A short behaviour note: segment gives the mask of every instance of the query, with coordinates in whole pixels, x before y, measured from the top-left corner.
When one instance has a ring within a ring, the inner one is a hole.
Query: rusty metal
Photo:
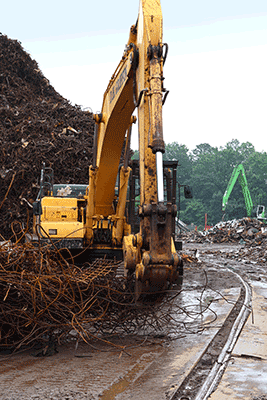
[[[69,251],[58,250],[54,247],[49,246],[36,248],[30,243],[13,243],[5,241],[0,244],[0,292],[2,296],[0,310],[1,346],[16,349],[44,339],[50,337],[58,341],[64,340],[72,329],[76,330],[81,339],[86,341],[95,335],[108,331],[130,333],[134,333],[141,329],[145,330],[155,326],[166,326],[167,320],[172,321],[172,306],[176,297],[180,293],[180,288],[173,292],[168,293],[154,293],[163,301],[155,307],[149,304],[141,309],[135,303],[135,290],[132,283],[117,272],[121,264],[109,259],[98,259],[81,267],[75,266],[75,259]],[[158,271],[158,282],[161,278],[161,271]]]

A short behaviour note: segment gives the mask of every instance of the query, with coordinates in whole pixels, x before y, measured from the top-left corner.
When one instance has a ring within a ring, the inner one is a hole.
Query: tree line
[[[178,160],[179,164],[177,172],[177,179],[180,186],[180,198],[179,215],[181,220],[187,224],[192,224],[204,227],[205,221],[205,213],[208,217],[208,225],[213,225],[222,220],[222,199],[235,166],[242,163],[244,167],[250,192],[255,210],[258,204],[267,206],[267,152],[257,152],[252,144],[248,142],[242,143],[235,139],[220,147],[213,147],[206,143],[197,145],[195,149],[191,151],[184,145],[174,142],[166,145],[166,150],[164,156],[164,160]],[[229,199],[226,209],[224,220],[229,220],[237,218],[242,218],[246,216],[246,209],[241,187],[238,181],[237,181]],[[193,199],[185,199],[182,189],[184,185],[188,185],[192,189]],[[177,203],[179,197],[177,191]]]

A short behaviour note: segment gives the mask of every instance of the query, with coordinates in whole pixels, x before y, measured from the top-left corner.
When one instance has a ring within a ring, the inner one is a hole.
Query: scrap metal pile
[[[41,167],[43,162],[54,169],[55,183],[88,183],[88,168],[91,162],[94,130],[94,125],[91,113],[83,111],[80,106],[73,106],[65,99],[57,93],[39,69],[38,65],[22,47],[18,41],[9,39],[6,35],[0,34],[0,139],[1,143],[0,152],[0,223],[2,240],[10,238],[20,234],[22,226],[27,227],[27,214],[29,210],[29,206],[35,199],[39,190],[38,183]]]
[[[252,245],[256,246],[264,244],[267,240],[267,228],[266,224],[256,219],[246,217],[242,219],[220,222],[213,227],[205,231],[193,231],[184,235],[183,239],[187,242],[206,243],[204,242],[215,243],[236,243]]]
[[[71,259],[67,261],[62,257],[60,252],[50,249],[35,249],[29,244],[22,244],[18,243],[14,245],[6,242],[0,246],[0,285],[1,301],[0,310],[1,346],[7,347],[33,343],[37,340],[43,339],[44,335],[49,336],[57,332],[57,336],[63,336],[72,329],[76,329],[83,335],[86,323],[97,327],[99,322],[104,320],[107,325],[112,321],[114,327],[116,322],[111,308],[125,302],[129,304],[133,301],[133,296],[129,293],[130,298],[126,299],[124,294],[119,291],[121,284],[119,279],[114,280],[117,265],[108,261],[95,262],[89,266],[85,265],[83,269],[71,264]]]
[[[73,265],[71,257],[67,259],[57,250],[49,248],[36,249],[29,243],[25,244],[5,242],[0,245],[0,348],[18,349],[22,346],[53,340],[57,342],[63,341],[69,337],[70,332],[74,330],[83,340],[87,341],[104,333],[115,334],[135,334],[141,331],[143,334],[154,333],[163,330],[169,334],[171,329],[176,329],[181,322],[174,319],[173,306],[181,288],[172,291],[159,302],[146,303],[141,306],[135,304],[134,290],[132,282],[128,282],[118,271],[121,265],[110,260],[97,260],[92,264],[80,267]],[[179,315],[183,311],[180,306],[175,315]],[[190,262],[188,256],[183,259]]]

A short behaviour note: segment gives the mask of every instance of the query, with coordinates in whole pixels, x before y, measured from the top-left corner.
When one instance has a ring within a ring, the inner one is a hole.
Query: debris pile
[[[22,47],[18,41],[9,39],[7,36],[0,34],[0,138],[1,142],[0,155],[0,223],[2,240],[18,234],[21,230],[22,225],[26,226],[28,206],[36,197],[39,189],[38,184],[42,163],[54,169],[55,183],[88,183],[88,168],[91,162],[94,130],[94,124],[91,113],[83,111],[80,106],[73,106],[68,101],[58,94],[41,72],[38,65]]]
[[[25,244],[6,242],[0,245],[0,291],[1,295],[0,308],[0,347],[18,349],[23,345],[27,345],[52,339],[62,341],[67,338],[70,332],[74,330],[85,341],[103,333],[121,333],[134,334],[140,331],[165,329],[173,320],[172,306],[175,298],[180,292],[180,288],[174,290],[160,302],[156,304],[152,303],[142,307],[135,304],[134,288],[132,282],[127,283],[126,277],[116,275],[120,265],[112,260],[97,260],[92,264],[85,265],[81,268],[73,265],[71,257],[67,260],[61,256],[61,252],[43,247],[39,249],[33,248],[30,243]]]
[[[116,265],[107,261],[99,263],[97,261],[89,267],[81,269],[71,264],[64,259],[59,252],[47,249],[34,249],[31,245],[22,244],[12,245],[4,242],[0,248],[0,286],[1,300],[0,311],[1,345],[6,347],[32,343],[45,335],[50,336],[57,330],[62,337],[66,331],[73,329],[80,329],[83,323],[99,323],[106,315],[114,294],[114,277]],[[120,294],[115,294],[117,303],[120,303]]]
[[[264,279],[266,282],[266,275],[267,253],[267,239],[265,239],[260,246],[251,246],[247,245],[236,249],[232,249],[231,251],[224,251],[223,253],[225,257],[236,260],[241,263],[243,263],[254,266],[251,271],[245,271],[249,274],[253,273],[257,275],[257,279],[254,275],[253,280],[259,280],[260,272],[260,266],[263,265],[264,267]]]
[[[183,239],[187,242],[191,242],[202,243],[206,242],[215,243],[234,243],[247,244],[257,246],[263,244],[267,239],[267,226],[262,222],[256,219],[248,218],[243,218],[243,219],[220,222],[213,227],[208,230],[204,231],[194,231],[184,235]]]

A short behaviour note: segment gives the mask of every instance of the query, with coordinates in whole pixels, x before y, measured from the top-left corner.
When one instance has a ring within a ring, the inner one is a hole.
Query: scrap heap
[[[182,288],[174,288],[156,304],[148,302],[141,307],[135,304],[134,288],[131,282],[127,282],[122,273],[118,271],[121,267],[119,263],[112,260],[100,259],[90,264],[85,264],[81,267],[76,266],[71,263],[71,259],[63,258],[60,252],[50,248],[35,249],[30,243],[18,243],[14,244],[7,242],[0,245],[0,352],[4,349],[18,350],[23,346],[54,342],[61,343],[69,339],[72,331],[83,340],[87,341],[107,333],[112,334],[153,334],[164,331],[176,332],[180,321],[173,318],[173,305]],[[182,311],[180,304],[178,312]],[[185,262],[192,261],[185,258]]]
[[[210,237],[214,236],[213,242],[217,243],[224,242],[237,242],[241,244],[260,244],[266,237],[266,228],[264,223],[256,219],[248,218],[243,218],[243,219],[224,222],[219,223],[213,228],[208,231],[210,236]]]
[[[51,336],[61,338],[72,329],[77,330],[83,339],[90,338],[87,328],[94,329],[94,333],[106,331],[134,332],[139,329],[165,326],[172,317],[163,302],[159,307],[137,308],[134,304],[134,293],[131,287],[126,286],[124,277],[118,277],[116,273],[118,266],[113,260],[98,260],[92,265],[75,266],[71,257],[67,261],[58,250],[49,248],[34,248],[31,243],[24,243],[24,234],[29,226],[31,206],[38,193],[40,172],[43,162],[54,169],[55,183],[87,183],[92,156],[94,129],[92,114],[84,111],[77,105],[73,106],[55,91],[43,75],[37,64],[23,49],[20,43],[0,34],[0,137],[1,141],[0,156],[0,347],[16,349]],[[168,300],[167,308],[173,304]]]
[[[246,263],[254,263],[267,265],[267,224],[264,222],[256,219],[245,217],[245,218],[222,222],[220,222],[210,229],[203,231],[192,231],[183,235],[183,241],[187,243],[220,244],[227,244],[229,250],[221,250],[224,254],[228,253],[229,258],[235,258],[240,261],[245,260]],[[231,251],[231,245],[233,246]]]
[[[1,142],[0,155],[0,241],[16,237],[21,230],[21,226],[27,227],[27,217],[29,206],[35,199],[39,189],[38,184],[42,162],[54,169],[55,183],[88,183],[88,168],[91,162],[94,130],[94,124],[91,113],[83,111],[80,106],[73,106],[68,101],[58,94],[41,72],[38,65],[22,47],[18,41],[9,39],[6,35],[0,34],[0,138]]]
[[[187,242],[208,243],[235,243],[253,245],[260,245],[267,240],[267,228],[266,224],[256,219],[246,217],[246,218],[232,220],[218,223],[213,227],[205,231],[193,231],[187,234],[185,234],[183,239]]]

